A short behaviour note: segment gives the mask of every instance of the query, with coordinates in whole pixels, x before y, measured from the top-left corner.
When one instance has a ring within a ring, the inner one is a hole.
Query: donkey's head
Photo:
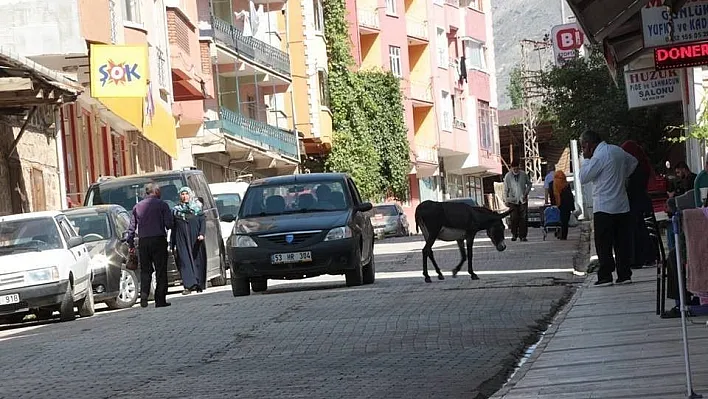
[[[503,251],[506,249],[506,245],[504,241],[504,235],[505,227],[503,222],[503,218],[510,214],[510,209],[509,211],[502,213],[493,212],[492,214],[488,215],[483,227],[487,228],[486,229],[487,235],[495,246],[498,251]]]

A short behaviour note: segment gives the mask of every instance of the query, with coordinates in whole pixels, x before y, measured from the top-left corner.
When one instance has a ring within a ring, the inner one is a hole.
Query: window
[[[390,15],[397,15],[397,13],[396,0],[386,0],[386,13]]]
[[[442,130],[452,131],[453,123],[453,112],[452,97],[449,92],[443,90],[441,94],[442,114]]]
[[[467,4],[465,5],[470,8],[474,9],[481,12],[482,10],[483,12],[482,5],[483,0],[466,0],[463,2]]]
[[[126,212],[120,212],[116,217],[115,223],[116,229],[116,233],[118,237],[123,238],[125,235],[130,225],[131,221],[131,216]]]
[[[437,30],[436,43],[437,57],[438,67],[442,68],[447,69],[449,63],[448,46],[448,42],[445,30],[438,27]]]
[[[141,24],[142,23],[141,12],[141,0],[122,0],[123,4],[123,15],[124,21],[129,21],[134,23]]]
[[[9,255],[15,252],[26,252],[30,250],[45,251],[43,250],[61,249],[63,246],[60,234],[61,228],[57,228],[52,218],[44,217],[38,218],[24,219],[0,222],[0,252],[4,255]],[[62,231],[66,240],[72,236],[73,228],[68,231]]]
[[[216,206],[220,215],[225,215],[229,214],[233,215],[237,215],[241,205],[241,196],[236,193],[232,194],[220,194],[214,195],[214,199],[216,203]]]
[[[389,46],[389,53],[390,69],[394,76],[398,77],[402,77],[401,58],[400,47],[394,46]]]
[[[111,231],[107,213],[92,212],[90,213],[70,213],[68,217],[75,230],[79,235],[84,236],[91,234],[100,236],[100,239],[108,239],[111,237]],[[100,240],[98,237],[92,237],[92,241]]]
[[[492,111],[489,107],[489,103],[482,101],[478,101],[477,114],[478,112],[478,120],[480,139],[480,148],[493,153],[495,144],[493,138],[493,128],[491,114]]]
[[[323,13],[321,0],[313,0],[313,6],[314,24],[315,30],[319,32],[323,31],[324,24],[323,19]]]
[[[476,42],[468,40],[465,43],[466,68],[471,69],[477,69],[486,70],[487,67],[486,62],[486,50],[483,43]]]
[[[323,70],[318,70],[318,79],[320,99],[320,105],[328,108],[330,107],[330,103],[328,87],[328,81],[327,72]]]
[[[250,186],[244,199],[240,213],[240,217],[244,218],[293,213],[346,210],[350,203],[343,184],[339,181],[321,181],[323,182],[299,183],[290,183]]]

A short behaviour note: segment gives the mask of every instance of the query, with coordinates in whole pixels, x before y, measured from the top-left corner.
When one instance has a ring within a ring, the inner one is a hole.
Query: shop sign
[[[674,44],[699,41],[708,39],[708,0],[688,0],[678,12],[670,15],[668,7],[663,6],[663,0],[652,0],[641,10],[642,26],[644,48],[650,48]],[[673,40],[670,40],[670,26],[673,22]]]
[[[708,42],[696,43],[657,48],[654,49],[654,53],[655,69],[660,70],[691,67],[704,65],[708,65]]]
[[[585,39],[584,34],[576,23],[568,23],[570,24],[557,25],[552,28],[551,32],[554,54],[554,58],[556,65],[562,65],[567,61],[576,57],[582,50]]]
[[[681,91],[681,75],[678,70],[668,70],[658,71],[646,70],[625,71],[624,75],[628,105],[629,109],[674,102],[679,102],[682,100]]]
[[[112,97],[135,98],[142,98],[146,96],[148,85],[148,50],[146,46],[98,45],[90,45],[90,66],[91,96],[97,98]]]

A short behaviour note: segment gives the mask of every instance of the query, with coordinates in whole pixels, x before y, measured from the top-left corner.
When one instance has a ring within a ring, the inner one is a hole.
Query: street
[[[472,282],[465,265],[456,280],[449,273],[460,258],[456,243],[436,243],[435,255],[447,278],[438,282],[431,267],[432,284],[422,281],[421,236],[382,240],[375,245],[377,277],[376,284],[346,289],[343,276],[329,276],[292,282],[271,282],[268,292],[234,299],[229,285],[188,296],[170,295],[171,308],[139,308],[111,312],[99,309],[94,317],[63,323],[53,321],[0,327],[0,398],[107,398],[142,397],[165,398],[333,398],[337,397],[358,398],[486,398],[503,385],[526,348],[537,341],[539,332],[572,291],[573,261],[580,247],[580,227],[571,229],[568,242],[551,237],[542,242],[540,229],[531,229],[528,242],[510,242],[505,252],[497,252],[484,234],[475,242],[474,266],[481,279]]]

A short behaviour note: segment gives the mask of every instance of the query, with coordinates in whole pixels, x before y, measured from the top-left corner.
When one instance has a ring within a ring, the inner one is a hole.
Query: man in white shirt
[[[511,170],[504,176],[504,183],[505,203],[511,210],[510,219],[510,227],[512,234],[511,240],[515,242],[518,237],[522,241],[527,241],[527,236],[528,230],[527,226],[528,208],[528,197],[532,184],[527,174],[519,169],[519,161],[512,161],[511,166]]]
[[[596,251],[599,263],[597,286],[613,285],[613,271],[617,271],[617,284],[630,284],[632,272],[630,268],[631,256],[630,250],[632,237],[630,210],[626,187],[626,181],[636,167],[638,162],[634,157],[617,146],[609,144],[602,140],[598,134],[588,129],[581,136],[581,146],[585,160],[581,166],[580,175],[582,184],[593,183],[594,233]]]
[[[546,205],[551,203],[550,199],[553,194],[549,192],[550,186],[554,179],[555,169],[554,165],[549,165],[548,172],[544,180],[545,201]]]

